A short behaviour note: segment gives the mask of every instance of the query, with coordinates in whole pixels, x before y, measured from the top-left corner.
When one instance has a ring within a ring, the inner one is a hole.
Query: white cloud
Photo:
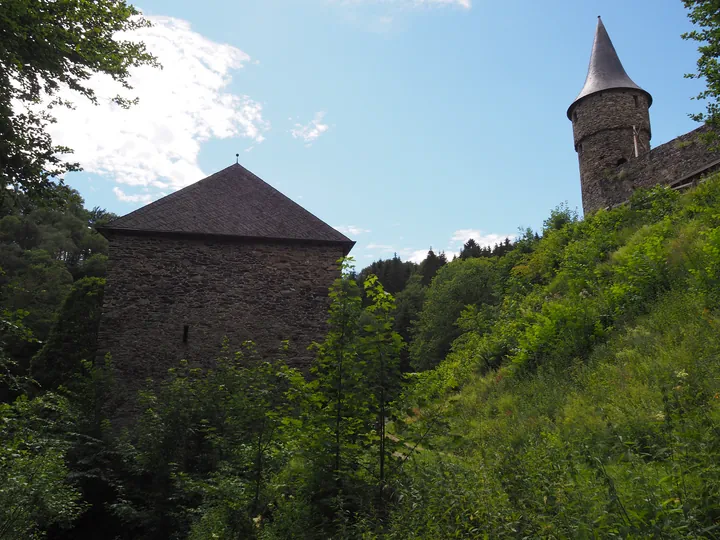
[[[316,113],[314,119],[305,124],[296,123],[294,127],[290,132],[293,138],[303,140],[306,144],[306,146],[310,146],[324,133],[329,129],[329,125],[322,123],[326,113],[321,111]]]
[[[429,249],[425,249],[415,250],[411,248],[406,248],[399,251],[398,253],[401,259],[419,264],[426,259]],[[440,255],[443,252],[447,260],[450,261],[455,257],[459,256],[459,251],[450,249],[432,249],[436,255]]]
[[[338,226],[332,227],[343,234],[348,235],[352,235],[354,236],[366,233],[370,233],[372,231],[368,229],[364,229],[353,225],[349,225],[347,226]]]
[[[508,237],[512,240],[516,235],[510,235],[490,233],[485,233],[478,229],[458,229],[452,233],[447,248],[443,249],[432,248],[436,254],[444,253],[448,261],[451,261],[454,257],[458,257],[463,244],[470,238],[474,239],[481,247],[491,247],[498,243],[502,243]],[[421,263],[427,256],[429,249],[421,249],[405,248],[398,251],[399,256],[405,260],[417,263]]]
[[[100,174],[118,183],[133,186],[178,189],[207,176],[198,165],[198,157],[202,143],[212,138],[244,137],[257,144],[262,142],[270,125],[262,117],[262,105],[247,96],[226,91],[233,71],[241,68],[251,60],[248,55],[233,46],[213,42],[193,31],[187,21],[173,18],[150,16],[154,26],[121,37],[144,41],[163,66],[162,70],[144,66],[132,70],[131,84],[135,88],[130,95],[139,97],[141,102],[127,110],[121,109],[109,100],[118,93],[119,86],[106,76],[94,76],[89,84],[97,91],[99,105],[95,106],[68,90],[63,96],[75,100],[76,110],[54,109],[58,121],[51,130],[55,142],[73,148],[75,152],[71,159],[78,161],[87,172]],[[228,156],[227,165],[232,163],[233,156]]]
[[[113,188],[113,192],[116,196],[121,202],[137,203],[141,203],[146,204],[154,200],[154,196],[148,193],[140,194],[127,194],[117,186]]]
[[[476,243],[482,247],[491,247],[496,244],[504,242],[505,238],[509,237],[512,241],[515,235],[496,234],[492,233],[485,234],[480,229],[459,229],[453,233],[450,244],[451,248],[459,248],[470,239],[474,239]]]
[[[401,257],[406,260],[419,264],[427,257],[428,250],[426,249],[416,250],[406,249],[401,252]]]

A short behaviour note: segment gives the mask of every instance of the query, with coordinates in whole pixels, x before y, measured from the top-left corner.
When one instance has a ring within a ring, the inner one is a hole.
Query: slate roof
[[[572,118],[572,110],[579,101],[592,94],[609,89],[627,89],[638,90],[647,95],[650,104],[652,104],[652,96],[629,78],[620,60],[604,25],[599,16],[587,77],[583,89],[569,108],[567,112],[568,118]]]
[[[101,231],[136,233],[161,233],[220,236],[253,239],[265,239],[346,244],[348,250],[354,242],[322,221],[239,164],[235,164],[202,180],[108,223]]]

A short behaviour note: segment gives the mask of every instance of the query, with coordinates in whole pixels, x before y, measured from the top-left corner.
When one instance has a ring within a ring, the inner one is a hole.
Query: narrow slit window
[[[189,327],[188,325],[184,325],[183,332],[183,343],[187,343],[188,341]]]
[[[634,104],[636,108],[639,107],[639,102],[638,97],[637,95],[633,95]]]

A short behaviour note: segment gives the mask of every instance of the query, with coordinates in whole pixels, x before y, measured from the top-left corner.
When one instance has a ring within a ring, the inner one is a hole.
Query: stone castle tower
[[[605,206],[613,196],[607,192],[608,172],[650,151],[651,132],[649,110],[652,103],[652,96],[632,81],[625,71],[601,19],[599,16],[587,77],[583,88],[566,113],[573,124],[574,144],[579,160],[583,207],[586,214]]]
[[[347,254],[355,243],[242,167],[236,164],[122,217],[98,230],[110,240],[108,275],[98,340],[98,356],[111,353],[119,378],[132,394],[147,378],[160,379],[183,358],[199,366],[211,367],[220,351],[223,338],[228,337],[232,350],[239,350],[243,341],[252,340],[265,358],[275,358],[283,340],[289,340],[288,362],[295,367],[306,368],[313,358],[307,346],[323,338],[327,323],[328,289],[340,272],[336,260]]]

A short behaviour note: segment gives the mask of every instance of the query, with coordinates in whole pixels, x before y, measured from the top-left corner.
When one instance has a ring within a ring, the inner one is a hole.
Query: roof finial
[[[631,80],[624,69],[600,16],[598,16],[598,22],[589,65],[588,72],[584,87],[568,110],[568,118],[572,118],[571,114],[574,107],[580,100],[594,93],[612,89],[621,89],[641,91],[647,95],[648,105],[652,103],[652,96]]]
[[[239,153],[236,153],[236,164],[239,164]]]

